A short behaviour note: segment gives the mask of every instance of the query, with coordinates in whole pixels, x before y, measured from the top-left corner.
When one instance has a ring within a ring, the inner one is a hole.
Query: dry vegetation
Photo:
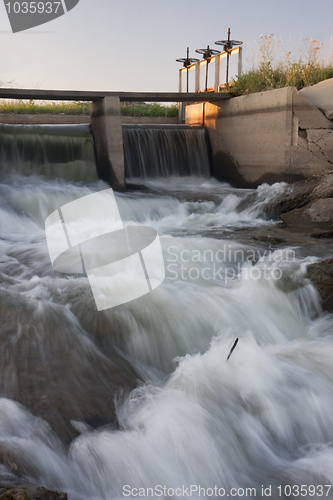
[[[323,80],[333,77],[333,67],[332,63],[333,51],[330,49],[328,55],[324,56],[324,45],[316,40],[312,39],[306,39],[302,40],[302,45],[297,52],[293,49],[287,50],[284,49],[283,45],[270,35],[261,35],[260,40],[257,44],[257,53],[253,55],[259,59],[259,66],[244,72],[242,76],[234,81],[229,91],[231,95],[236,96],[290,86],[294,86],[298,89],[315,84]],[[296,56],[292,52],[299,54]]]

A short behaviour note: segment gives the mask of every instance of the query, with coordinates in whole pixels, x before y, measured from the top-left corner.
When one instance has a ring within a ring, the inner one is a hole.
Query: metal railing
[[[179,92],[182,93],[183,91],[183,76],[185,72],[195,71],[195,85],[194,92],[200,92],[204,91],[204,88],[201,88],[201,72],[202,68],[205,68],[208,63],[215,63],[215,70],[214,85],[213,92],[219,92],[222,86],[221,79],[221,59],[226,58],[233,55],[238,54],[238,78],[242,73],[242,46],[238,46],[230,50],[222,52],[218,54],[212,56],[209,61],[205,59],[203,59],[187,67],[183,67],[179,69]]]

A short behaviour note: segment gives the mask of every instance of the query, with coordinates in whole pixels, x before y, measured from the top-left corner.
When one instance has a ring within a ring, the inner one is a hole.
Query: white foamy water
[[[87,279],[83,276],[59,274],[53,271],[46,246],[44,224],[46,217],[57,208],[79,197],[108,188],[102,181],[87,185],[16,176],[0,185],[1,211],[0,309],[2,322],[0,350],[2,356],[0,414],[0,459],[8,468],[0,471],[4,476],[14,464],[32,481],[68,492],[71,500],[134,498],[139,491],[153,498],[174,496],[189,490],[194,498],[230,496],[244,499],[246,488],[255,488],[256,498],[265,498],[261,489],[271,487],[271,498],[291,498],[285,485],[305,486],[303,498],[333,497],[327,486],[321,496],[319,485],[331,485],[333,477],[333,317],[322,312],[317,291],[305,277],[306,265],[319,259],[291,247],[272,250],[238,242],[236,236],[228,240],[209,237],[209,230],[227,229],[232,235],[236,229],[268,227],[278,222],[269,220],[267,207],[287,186],[282,184],[260,186],[256,191],[235,189],[208,179],[178,179],[144,181],[151,190],[115,195],[123,222],[154,227],[160,234],[166,271],[165,282],[151,293],[130,303],[100,312],[96,308]],[[141,379],[139,386],[116,397],[117,425],[110,422],[106,412],[100,422],[94,412],[98,396],[106,407],[113,402],[115,376],[124,381],[131,366]],[[128,365],[115,365],[114,353],[121,355]],[[236,337],[240,340],[229,360],[227,356]],[[59,421],[53,415],[65,404]],[[87,407],[92,407],[89,418],[83,418]],[[66,433],[70,426],[75,434],[69,438]],[[27,391],[36,396],[27,399]]]

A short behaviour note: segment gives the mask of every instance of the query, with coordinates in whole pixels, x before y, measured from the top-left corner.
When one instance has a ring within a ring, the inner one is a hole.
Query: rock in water
[[[71,312],[58,305],[22,296],[15,292],[1,290],[0,295],[0,319],[2,326],[2,334],[0,340],[0,354],[2,361],[0,368],[0,375],[2,382],[2,396],[16,401],[24,405],[35,415],[44,418],[63,441],[70,442],[79,432],[72,426],[71,421],[78,421],[95,428],[105,424],[115,424],[116,418],[114,398],[125,391],[129,391],[137,386],[139,377],[129,361],[110,347],[107,353],[103,353],[93,341],[91,337],[81,326]]]
[[[281,219],[289,226],[294,227],[316,227],[324,229],[332,228],[333,224],[333,198],[322,198],[312,202],[304,207],[292,210],[281,215]]]
[[[17,480],[19,481],[0,483],[0,500],[67,500],[67,493],[59,492],[55,490],[50,490],[46,488],[30,483]]]
[[[325,260],[318,263],[312,264],[307,267],[307,277],[314,283],[318,290],[321,296],[322,300],[322,305],[323,309],[329,312],[333,312],[333,257]]]
[[[333,171],[330,171],[320,176],[314,176],[311,178],[304,180],[295,182],[288,187],[283,193],[272,202],[270,204],[271,213],[278,215],[288,212],[295,209],[303,207],[316,200],[329,198],[333,198]]]

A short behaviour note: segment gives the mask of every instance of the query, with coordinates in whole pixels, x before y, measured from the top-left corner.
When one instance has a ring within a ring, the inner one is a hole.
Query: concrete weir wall
[[[120,99],[117,97],[106,97],[92,102],[91,107],[91,129],[95,144],[97,169],[100,178],[108,182],[115,191],[122,191],[126,189],[126,183],[123,144],[122,123],[139,123],[132,117],[121,117],[120,110]],[[141,117],[140,123],[147,122],[151,124],[154,120],[149,118],[143,121]],[[155,119],[156,124],[165,121],[163,117],[160,119]]]
[[[156,117],[145,117],[121,116],[120,111],[120,101],[118,97],[105,97],[94,101],[93,100],[91,110],[91,116],[87,116],[56,114],[44,115],[46,114],[0,114],[0,123],[15,124],[29,124],[33,125],[42,124],[90,124],[95,144],[97,169],[100,178],[108,182],[114,190],[121,191],[126,190],[124,157],[122,131],[122,124],[177,124],[178,118]]]
[[[333,123],[305,97],[293,87],[289,87],[235,98],[215,103],[205,103],[186,106],[185,123],[192,125],[205,125],[208,130],[212,148],[213,176],[239,187],[255,187],[264,182],[272,183],[284,181],[290,182],[322,173],[333,168]]]
[[[95,144],[97,170],[100,178],[109,183],[113,189],[120,191],[126,189],[125,172],[123,147],[122,128],[120,112],[120,101],[118,97],[105,97],[92,102],[91,109],[91,129]]]
[[[90,115],[80,115],[58,114],[30,114],[0,113],[0,123],[9,124],[86,124],[90,124],[91,120]],[[170,117],[159,117],[137,116],[125,116],[121,115],[121,124],[131,124],[135,125],[140,124],[176,124],[179,122],[177,117],[168,118]]]

